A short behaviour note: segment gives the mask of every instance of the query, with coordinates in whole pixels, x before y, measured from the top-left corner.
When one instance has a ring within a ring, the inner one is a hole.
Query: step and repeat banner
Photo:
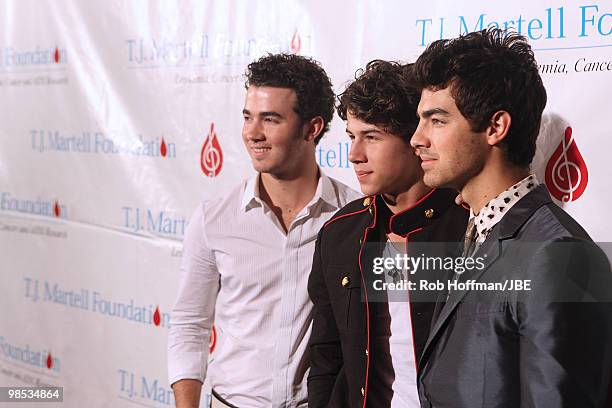
[[[144,2],[2,0],[0,10],[0,386],[63,386],[65,407],[163,407],[175,404],[166,373],[166,343],[170,312],[178,285],[181,242],[190,216],[200,201],[222,195],[253,172],[241,140],[245,66],[268,52],[296,53],[320,60],[339,93],[358,69],[374,58],[412,62],[429,42],[492,26],[515,29],[531,40],[549,96],[533,168],[557,201],[583,225],[596,241],[612,241],[612,225],[606,216],[612,197],[610,176],[612,61],[612,2],[605,0],[524,0],[508,2],[432,0],[421,2],[391,1],[150,1]],[[349,141],[338,117],[315,153],[322,171],[358,188],[348,157]],[[212,336],[210,346],[213,351],[218,340]]]

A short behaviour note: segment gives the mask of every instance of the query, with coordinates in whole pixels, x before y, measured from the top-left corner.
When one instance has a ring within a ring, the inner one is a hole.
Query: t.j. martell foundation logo
[[[57,199],[53,200],[50,200],[38,198],[35,199],[31,198],[17,197],[9,192],[0,192],[0,211],[16,211],[18,212],[67,219],[68,217],[67,206]]]
[[[38,67],[58,65],[67,63],[67,50],[56,46],[47,47],[38,45],[35,48],[21,49],[10,46],[4,47],[0,47],[0,67],[10,68],[19,67]]]
[[[161,322],[161,318],[160,313],[159,306],[156,306],[156,308],[153,315],[153,323],[155,326],[159,326]]]
[[[201,169],[204,174],[209,177],[214,177],[218,176],[222,168],[223,160],[223,154],[214,127],[214,123],[211,122],[210,131],[205,140],[201,151],[200,162]]]
[[[0,335],[0,359],[9,360],[30,366],[31,366],[56,372],[60,372],[61,364],[60,359],[49,350],[33,348],[28,344],[25,345],[12,343],[3,336]]]
[[[50,369],[53,367],[53,358],[50,352],[49,352],[46,359],[46,366],[49,370]]]
[[[160,154],[162,157],[166,157],[168,152],[166,142],[165,143],[165,139],[162,135],[160,146]]]
[[[572,128],[568,126],[565,130],[562,140],[548,161],[545,173],[545,182],[551,194],[558,200],[564,203],[575,201],[582,195],[585,190],[588,183],[588,172],[586,164],[577,146],[574,138],[572,134]]]
[[[59,218],[62,214],[62,210],[60,205],[58,201],[56,200],[54,203],[53,211],[55,216]]]

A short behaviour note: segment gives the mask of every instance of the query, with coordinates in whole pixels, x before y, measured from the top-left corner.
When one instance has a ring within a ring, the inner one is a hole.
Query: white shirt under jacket
[[[181,379],[208,379],[213,389],[231,404],[241,407],[290,407],[307,406],[306,380],[308,372],[307,345],[311,330],[312,306],[306,290],[318,231],[337,210],[360,195],[343,184],[321,173],[315,195],[297,216],[286,233],[275,215],[259,195],[259,177],[255,176],[222,198],[201,203],[191,219],[184,240],[178,296],[171,315],[168,350],[169,380],[171,384]],[[209,360],[209,337],[214,322],[217,335],[216,346]]]

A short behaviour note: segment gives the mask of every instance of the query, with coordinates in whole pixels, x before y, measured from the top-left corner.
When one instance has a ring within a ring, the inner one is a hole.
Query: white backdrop
[[[610,221],[605,216],[612,197],[609,160],[612,75],[612,3],[608,0],[524,0],[509,2],[431,0],[424,2],[388,1],[331,2],[327,1],[78,1],[2,0],[0,10],[0,385],[50,384],[64,387],[64,407],[79,407],[86,401],[90,407],[169,406],[174,402],[166,377],[166,340],[170,311],[176,291],[182,238],[188,219],[199,201],[223,194],[252,171],[240,137],[245,65],[267,52],[294,52],[320,60],[340,92],[358,69],[374,58],[412,62],[430,41],[493,25],[513,27],[531,39],[549,96],[534,169],[564,207],[599,241],[611,241]],[[317,149],[317,160],[324,171],[357,188],[347,156],[349,146],[341,119],[337,118]]]

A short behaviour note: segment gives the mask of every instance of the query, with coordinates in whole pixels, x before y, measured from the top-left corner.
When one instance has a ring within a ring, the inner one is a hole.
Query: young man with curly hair
[[[316,235],[323,224],[334,212],[359,195],[346,186],[322,173],[315,162],[315,146],[327,130],[333,115],[334,96],[330,80],[318,63],[305,57],[281,54],[266,56],[248,65],[244,109],[243,140],[257,174],[239,185],[227,195],[202,203],[191,218],[185,238],[178,297],[172,312],[168,351],[169,375],[178,408],[198,407],[203,381],[207,378],[212,388],[212,407],[303,407],[307,401],[306,378],[308,370],[307,343],[310,332],[312,307],[306,290]],[[214,322],[217,339],[213,357],[209,363],[208,342]]]
[[[434,187],[448,187],[458,190],[472,209],[464,253],[486,259],[481,268],[457,275],[456,282],[467,284],[450,292],[431,332],[420,362],[419,389],[423,408],[440,407],[470,408],[477,407],[513,408],[518,407],[603,407],[612,364],[612,276],[608,259],[574,219],[553,203],[547,189],[530,171],[542,114],[547,98],[533,53],[524,36],[496,29],[489,29],[452,39],[433,42],[416,61],[411,74],[422,92],[418,110],[420,121],[411,141],[422,161],[425,183]],[[500,290],[477,290],[496,287]]]
[[[339,98],[338,113],[346,122],[346,131],[352,142],[349,155],[362,190],[368,197],[351,202],[332,217],[325,225],[318,236],[308,290],[315,306],[310,344],[311,369],[308,380],[309,407],[418,407],[417,376],[417,362],[429,332],[437,293],[433,291],[418,299],[415,292],[401,287],[402,282],[428,280],[424,272],[412,272],[407,268],[389,269],[378,275],[372,268],[374,258],[393,258],[398,255],[419,256],[427,249],[422,243],[462,241],[468,213],[454,203],[455,191],[428,188],[423,182],[423,170],[409,142],[418,123],[416,112],[420,94],[408,81],[400,64],[377,60],[369,63]],[[439,248],[428,248],[441,256]]]

